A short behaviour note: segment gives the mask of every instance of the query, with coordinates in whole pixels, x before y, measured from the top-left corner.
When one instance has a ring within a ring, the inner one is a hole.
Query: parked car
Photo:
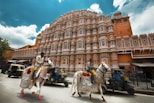
[[[8,70],[8,77],[15,76],[21,76],[23,71],[25,68],[25,66],[20,64],[11,64]]]
[[[3,73],[6,74],[7,74],[8,70],[9,69],[11,64],[15,64],[17,60],[8,60],[6,64],[4,70],[3,68]]]
[[[49,68],[48,71],[48,75],[49,79],[47,79],[46,83],[54,84],[55,83],[64,83],[65,87],[68,87],[68,83],[67,76],[68,74],[65,70],[65,68],[53,67],[51,68]]]
[[[112,77],[104,84],[102,84],[102,88],[104,94],[105,93],[110,90],[112,90],[114,93],[115,90],[120,91],[127,91],[129,95],[134,95],[135,92],[134,87],[129,79],[126,75],[124,71],[125,70],[117,69],[112,69],[113,72],[115,72],[115,71],[120,73],[121,74],[121,78],[118,82],[115,78],[115,75],[114,77],[112,73]]]
[[[16,63],[16,60],[6,60],[8,61],[3,61],[3,67],[1,72],[4,74],[7,74],[9,68],[12,63]]]

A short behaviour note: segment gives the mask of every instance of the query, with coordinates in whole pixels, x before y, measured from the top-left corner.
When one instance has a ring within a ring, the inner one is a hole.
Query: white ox
[[[88,81],[88,78],[90,78],[89,76],[86,81],[86,77],[84,75],[83,77],[83,72],[85,71],[79,71],[75,72],[74,77],[73,75],[72,89],[71,87],[72,95],[74,96],[76,92],[77,92],[80,97],[81,97],[80,91],[81,92],[88,92],[90,93],[89,97],[90,95],[90,100],[91,98],[91,93],[94,92],[100,92],[101,94],[101,98],[102,96],[103,101],[106,101],[103,95],[102,87],[101,86],[104,81],[104,76],[106,72],[110,70],[109,66],[103,62],[99,65],[99,66],[96,71],[95,83],[87,82],[91,80],[89,79]]]
[[[34,69],[34,66],[30,66],[26,68],[23,72],[21,80],[20,87],[22,88],[21,91],[21,97],[24,97],[24,89],[32,89],[32,87],[33,87],[37,90],[31,93],[33,94],[37,93],[38,97],[38,100],[42,100],[42,98],[40,94],[41,88],[44,84],[46,80],[47,78],[48,80],[47,72],[49,67],[53,66],[53,64],[48,58],[48,63],[45,65],[41,66],[38,70],[36,74],[37,74],[37,76],[36,80],[32,81],[34,80],[31,80]],[[36,88],[35,86],[36,84]]]

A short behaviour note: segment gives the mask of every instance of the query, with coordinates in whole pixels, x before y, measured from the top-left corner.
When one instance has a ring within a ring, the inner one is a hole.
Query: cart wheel
[[[8,77],[11,77],[11,74],[8,74]]]
[[[134,91],[135,92],[133,88],[129,88],[127,91],[129,95],[134,95]]]
[[[65,87],[68,87],[68,82],[64,82]]]

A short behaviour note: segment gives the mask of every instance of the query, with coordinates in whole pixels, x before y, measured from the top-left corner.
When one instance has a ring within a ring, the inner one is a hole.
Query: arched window
[[[142,45],[145,46],[147,45],[147,40],[146,39],[142,39]]]
[[[84,29],[79,29],[78,32],[79,35],[83,35],[85,33]]]
[[[133,40],[133,43],[134,47],[138,47],[138,40]]]
[[[110,41],[110,45],[111,47],[115,46],[115,41],[113,40]]]
[[[83,42],[82,41],[78,41],[77,47],[79,48],[83,48]]]
[[[152,45],[154,45],[154,38],[151,38]]]
[[[68,49],[68,43],[66,42],[64,42],[63,47],[63,49]]]
[[[129,40],[125,40],[125,47],[130,47],[130,43]]]
[[[105,39],[101,39],[100,42],[100,46],[107,46],[107,40]]]

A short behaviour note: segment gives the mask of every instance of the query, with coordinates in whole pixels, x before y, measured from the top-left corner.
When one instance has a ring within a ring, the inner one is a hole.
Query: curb
[[[135,90],[135,93],[145,94],[150,95],[154,95],[154,91],[150,91],[140,90]]]

